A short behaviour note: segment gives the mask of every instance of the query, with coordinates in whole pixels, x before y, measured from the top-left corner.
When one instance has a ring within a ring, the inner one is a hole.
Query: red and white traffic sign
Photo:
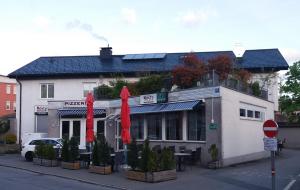
[[[276,136],[278,132],[278,126],[276,122],[272,120],[268,120],[264,122],[263,127],[264,134],[268,137],[272,138]]]

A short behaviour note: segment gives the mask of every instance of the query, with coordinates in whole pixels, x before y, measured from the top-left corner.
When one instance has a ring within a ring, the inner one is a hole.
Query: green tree
[[[79,151],[78,142],[75,137],[72,137],[69,143],[69,150],[70,148],[69,154],[69,158],[70,162],[76,162],[74,161],[78,160],[79,156]]]
[[[286,80],[284,84],[280,87],[281,96],[279,100],[280,109],[282,113],[288,117],[289,121],[294,122],[300,122],[300,116],[295,114],[295,111],[299,111],[300,109],[300,61],[298,61],[293,64],[293,65],[289,67],[289,70],[285,75]]]
[[[128,147],[129,151],[128,152],[128,165],[133,169],[131,170],[135,170],[138,166],[138,160],[139,162],[138,155],[138,148],[137,143],[135,137],[131,142]]]
[[[61,155],[63,162],[69,162],[69,140],[65,138],[63,141],[62,151]]]

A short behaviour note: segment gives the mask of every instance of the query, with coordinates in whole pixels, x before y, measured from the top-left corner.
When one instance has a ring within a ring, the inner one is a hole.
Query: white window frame
[[[10,101],[6,101],[6,102],[5,106],[6,110],[11,110]]]
[[[89,92],[93,92],[93,90],[96,86],[97,88],[97,82],[83,82],[83,94],[82,95],[85,99],[86,95],[85,97],[85,91],[87,90]],[[88,89],[85,89],[85,85],[88,85]],[[93,86],[91,90],[90,87],[94,85],[94,88]]]
[[[54,99],[55,89],[54,83],[40,83],[40,98],[43,99]],[[47,90],[46,93],[46,97],[42,97],[42,85],[46,85],[47,88],[45,89]],[[53,97],[49,97],[49,85],[53,85],[53,89],[54,93],[53,91]]]
[[[11,94],[11,85],[10,84],[6,84],[6,94]]]

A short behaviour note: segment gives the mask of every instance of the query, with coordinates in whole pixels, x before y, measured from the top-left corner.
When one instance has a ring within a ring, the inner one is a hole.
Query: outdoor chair
[[[186,148],[185,146],[179,146],[179,152],[185,152]]]

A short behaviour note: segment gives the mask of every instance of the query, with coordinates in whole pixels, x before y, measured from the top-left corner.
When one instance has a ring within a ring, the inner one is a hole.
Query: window
[[[138,139],[141,140],[139,139],[144,139],[144,119],[143,115],[135,115],[131,117],[131,122],[130,133],[132,138]]]
[[[13,109],[16,110],[16,102],[13,102]]]
[[[98,121],[97,122],[97,136],[98,138],[102,136],[102,137],[105,136],[105,124],[104,120],[100,120]]]
[[[188,114],[188,125],[187,123],[188,140],[197,141],[205,141],[206,139],[206,130],[205,115],[205,111],[203,107],[201,110],[193,111],[189,111]]]
[[[6,110],[10,110],[10,101],[6,101]]]
[[[80,132],[81,126],[80,121],[73,121],[73,136],[76,140],[79,145],[80,143]]]
[[[68,121],[62,121],[62,138],[69,139],[70,127],[70,122]]]
[[[148,138],[154,140],[161,140],[162,138],[162,118],[161,114],[150,114],[146,116],[147,125],[148,133]]]
[[[6,87],[6,94],[10,94],[11,92],[11,85],[7,84]]]
[[[261,117],[261,112],[259,111],[255,111],[255,117],[256,119],[260,119]]]
[[[96,82],[89,82],[87,83],[83,83],[83,96],[86,97],[89,92],[93,92],[93,91],[96,86]]]
[[[13,94],[16,94],[16,85],[14,85],[13,88]]]
[[[41,84],[41,98],[54,98],[54,84],[48,83],[50,84]]]
[[[240,109],[240,117],[246,117],[246,110],[244,109]]]
[[[247,110],[247,117],[249,118],[253,118],[254,116],[253,115],[253,111],[251,110]]]
[[[180,112],[174,112],[170,113],[166,113],[165,117],[166,119],[166,140],[182,140],[182,116]]]

